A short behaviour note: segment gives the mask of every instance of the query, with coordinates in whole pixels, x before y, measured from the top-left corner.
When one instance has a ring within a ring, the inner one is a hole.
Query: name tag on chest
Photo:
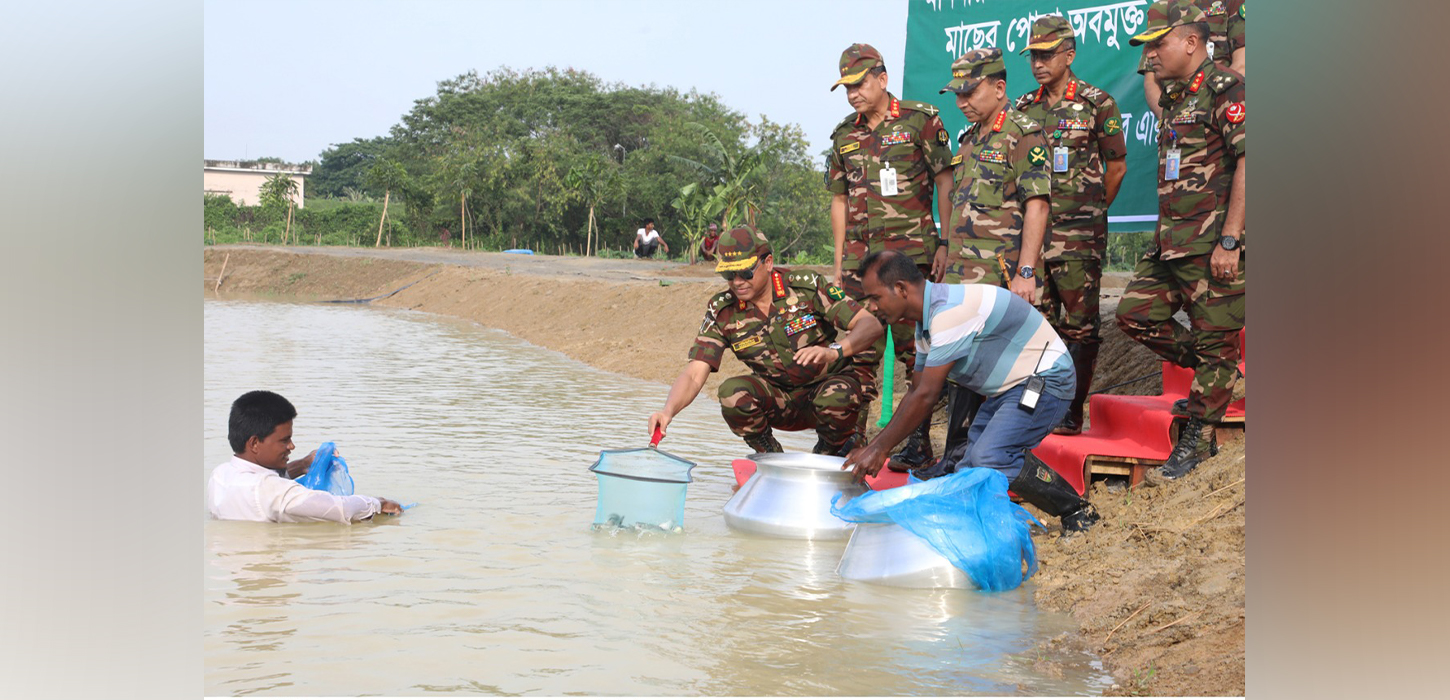
[[[818,321],[813,314],[808,314],[788,321],[785,326],[785,332],[787,336],[792,336],[798,334],[816,326]]]
[[[763,337],[758,335],[743,339],[732,344],[732,350],[737,353],[755,346],[759,345],[764,342]]]
[[[893,132],[882,136],[881,141],[882,145],[888,146],[912,143],[912,134],[909,132]]]

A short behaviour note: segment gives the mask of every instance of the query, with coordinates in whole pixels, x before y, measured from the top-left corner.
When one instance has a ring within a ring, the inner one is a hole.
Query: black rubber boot
[[[956,453],[965,454],[968,430],[977,412],[984,400],[983,396],[949,381],[947,385],[948,399],[948,423],[944,456]]]
[[[923,467],[934,462],[930,433],[932,419],[929,417],[910,435],[902,449],[890,457],[887,465],[890,470],[898,472],[905,472]]]
[[[842,444],[836,445],[829,444],[824,436],[820,436],[813,450],[813,454],[827,455],[831,456],[844,457],[853,449],[865,444],[863,437],[860,433],[853,433]]]
[[[773,437],[773,433],[769,427],[765,432],[760,434],[743,438],[748,447],[749,447],[757,453],[780,453],[784,451],[779,442]]]
[[[1068,343],[1067,346],[1074,363],[1077,380],[1076,390],[1068,411],[1059,425],[1054,428],[1053,433],[1063,435],[1076,435],[1082,433],[1084,410],[1088,395],[1091,386],[1100,345],[1095,343],[1091,345],[1076,343]]]
[[[1202,460],[1217,454],[1217,449],[1214,424],[1206,422],[1197,417],[1189,417],[1184,426],[1180,429],[1178,442],[1167,460],[1157,472],[1158,478],[1171,481],[1185,476],[1195,468]]]
[[[1010,484],[1010,490],[1029,503],[1051,516],[1060,518],[1064,533],[1085,531],[1100,518],[1094,506],[1080,495],[1058,474],[1029,451],[1025,449],[1023,466],[1019,474]]]

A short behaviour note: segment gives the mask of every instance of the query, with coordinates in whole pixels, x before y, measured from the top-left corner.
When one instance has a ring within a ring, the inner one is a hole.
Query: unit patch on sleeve
[[[949,137],[944,129],[937,132],[937,139],[940,144],[945,145],[949,144]]]
[[[1028,152],[1028,158],[1031,165],[1041,165],[1047,162],[1047,150],[1041,146],[1035,146]]]
[[[1122,128],[1120,117],[1111,117],[1104,123],[1104,133],[1109,136],[1115,135],[1121,132]]]
[[[1244,103],[1240,102],[1236,102],[1228,106],[1226,112],[1226,116],[1229,122],[1236,124],[1243,122],[1246,116]]]
[[[841,300],[845,297],[843,290],[838,286],[834,284],[828,286],[826,291],[828,298],[837,301]]]

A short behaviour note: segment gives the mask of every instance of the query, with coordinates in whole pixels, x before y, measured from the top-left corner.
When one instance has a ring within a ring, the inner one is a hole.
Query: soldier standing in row
[[[1244,77],[1215,63],[1206,52],[1209,33],[1206,14],[1187,0],[1159,1],[1148,8],[1145,31],[1130,40],[1133,45],[1145,44],[1144,53],[1157,76],[1174,89],[1164,91],[1158,143],[1159,218],[1152,249],[1139,261],[1117,312],[1118,327],[1164,359],[1195,371],[1186,408],[1188,416],[1172,453],[1156,476],[1169,480],[1184,476],[1206,457],[1218,452],[1213,431],[1232,399],[1239,358],[1238,335],[1244,324],[1246,134]],[[1186,308],[1192,328],[1185,328],[1172,318],[1178,308]]]
[[[958,107],[972,124],[962,136],[957,154],[952,160],[954,172],[947,246],[937,252],[937,266],[946,268],[941,281],[949,284],[976,283],[1004,286],[1030,304],[1035,303],[1038,267],[1050,211],[1049,198],[1052,186],[1047,142],[1040,124],[1013,108],[1006,92],[1006,72],[1000,48],[970,50],[953,63],[951,79],[941,92],[954,91]],[[953,383],[948,386],[947,456],[958,458],[967,445],[961,440],[983,398]]]
[[[718,391],[725,422],[756,453],[783,451],[771,428],[786,430],[816,429],[819,437],[814,453],[842,455],[865,441],[859,430],[860,416],[876,393],[875,371],[878,354],[870,351],[883,334],[882,326],[871,313],[820,274],[774,267],[771,247],[765,236],[751,226],[739,226],[719,238],[717,270],[730,287],[711,299],[685,368],[672,385],[663,410],[649,416],[649,431],[666,430],[673,417],[694,400],[711,372],[717,371],[727,346],[753,373],[724,380]]]
[[[1067,415],[1054,432],[1069,435],[1081,433],[1084,404],[1091,385],[1100,344],[1099,306],[1103,259],[1106,251],[1107,212],[1117,195],[1126,171],[1126,140],[1117,103],[1108,93],[1080,79],[1071,69],[1077,51],[1071,22],[1061,15],[1050,15],[1039,18],[1033,25],[1031,39],[1024,52],[1030,52],[1030,64],[1040,88],[1017,99],[1016,108],[1043,126],[1051,153],[1052,186],[1050,232],[1041,268],[1043,313],[1066,343],[1075,365],[1078,385]]]
[[[881,55],[870,45],[856,43],[844,50],[839,61],[840,76],[831,89],[844,84],[853,111],[832,132],[832,150],[828,162],[827,186],[832,195],[830,216],[833,239],[834,280],[856,301],[864,296],[858,266],[870,252],[892,249],[910,257],[930,279],[938,280],[943,270],[932,267],[940,236],[932,212],[933,192],[947,192],[951,182],[949,137],[932,104],[898,99],[888,91],[888,75]],[[931,461],[930,421],[928,417],[893,459],[901,469],[918,467]],[[906,366],[908,381],[914,366],[913,326],[904,323],[892,329],[897,357]],[[945,222],[950,204],[943,196],[938,201],[939,220]]]
[[[1246,0],[1196,0],[1193,4],[1203,11],[1208,25],[1209,37],[1206,49],[1208,57],[1223,68],[1228,68],[1241,75],[1245,74],[1246,66],[1245,30],[1246,20]],[[1161,118],[1161,108],[1159,104],[1163,88],[1158,77],[1149,69],[1148,60],[1145,52],[1139,66],[1138,73],[1144,76],[1144,91],[1145,101],[1154,115]]]

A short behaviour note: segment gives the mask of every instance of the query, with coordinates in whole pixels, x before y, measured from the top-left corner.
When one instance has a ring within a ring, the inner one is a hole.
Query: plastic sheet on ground
[[[833,498],[832,514],[846,521],[862,523],[896,523],[924,540],[936,551],[969,576],[977,587],[986,591],[1002,591],[1016,588],[1036,571],[1036,558],[1029,528],[1036,519],[1008,498],[1008,480],[997,469],[969,468],[944,477],[913,483],[892,489],[868,492],[839,506]]]
[[[341,456],[336,454],[335,443],[330,441],[322,444],[317,450],[308,472],[295,481],[300,484],[311,489],[330,492],[335,495],[345,496],[354,494],[354,482],[349,473],[347,464]]]

